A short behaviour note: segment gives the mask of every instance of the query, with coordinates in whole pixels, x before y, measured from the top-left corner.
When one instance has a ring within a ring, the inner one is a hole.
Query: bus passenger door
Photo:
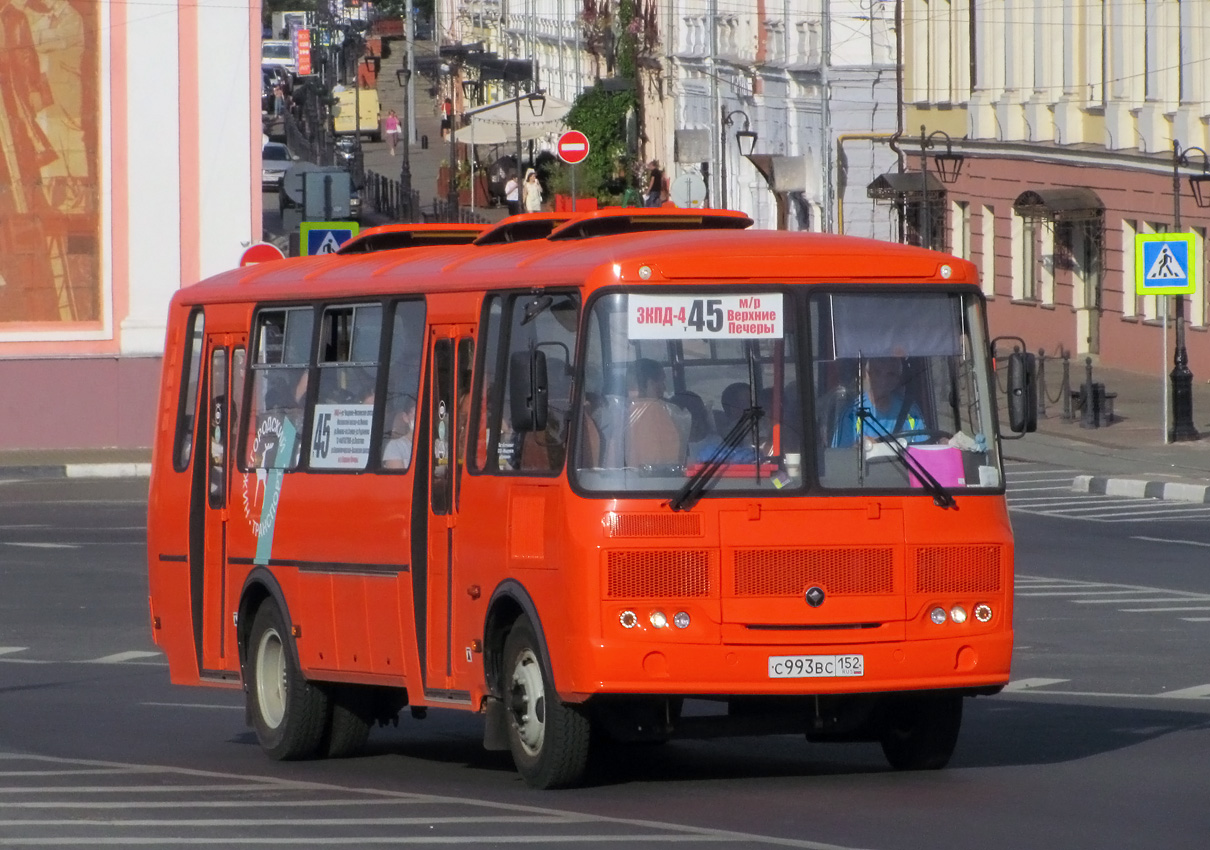
[[[194,472],[202,479],[201,492],[195,489],[196,496],[203,505],[204,519],[200,623],[195,618],[195,634],[201,632],[201,671],[206,672],[233,671],[239,669],[230,627],[231,618],[227,597],[227,530],[232,468],[230,461],[238,428],[238,412],[243,390],[246,342],[242,335],[208,335],[205,353],[207,376],[206,410],[200,448],[195,457],[200,468]]]
[[[426,693],[439,698],[459,700],[463,695],[452,693],[454,620],[458,601],[455,596],[459,532],[458,499],[460,478],[464,465],[466,418],[468,414],[474,345],[472,325],[449,325],[433,327],[430,338],[427,448],[428,452],[429,498],[427,529],[427,562],[424,566],[426,612],[423,638]]]

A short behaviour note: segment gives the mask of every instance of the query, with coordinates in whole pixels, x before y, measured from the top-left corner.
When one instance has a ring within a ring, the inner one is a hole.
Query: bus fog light
[[[634,629],[638,624],[638,619],[636,613],[630,610],[626,610],[620,613],[619,620],[622,626],[627,629]]]
[[[950,610],[949,615],[953,622],[959,624],[965,623],[967,619],[967,611],[962,605],[954,605]]]
[[[673,622],[676,628],[681,629],[687,628],[690,624],[690,617],[687,612],[681,611],[674,614]]]
[[[947,618],[946,611],[940,607],[935,607],[930,613],[930,618],[933,623],[940,625],[945,623]]]
[[[977,621],[981,623],[987,623],[992,619],[993,613],[992,608],[987,603],[980,603],[974,607],[974,616]]]
[[[652,626],[657,629],[662,629],[668,625],[667,616],[661,611],[656,611],[651,613],[649,619]]]

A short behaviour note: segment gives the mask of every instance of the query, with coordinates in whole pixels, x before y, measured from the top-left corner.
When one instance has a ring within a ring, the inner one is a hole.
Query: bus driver
[[[897,434],[922,431],[927,427],[918,405],[907,398],[903,385],[904,362],[899,357],[880,357],[867,360],[865,366],[865,390],[860,398],[853,401],[841,416],[832,440],[832,447],[846,447],[854,445],[858,437],[862,437],[869,443],[877,442],[885,434]],[[876,426],[866,429],[864,419],[875,419]],[[858,415],[859,410],[864,411],[863,417]]]

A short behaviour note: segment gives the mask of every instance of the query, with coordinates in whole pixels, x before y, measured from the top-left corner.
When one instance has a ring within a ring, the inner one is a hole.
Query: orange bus
[[[997,693],[1008,681],[1012,646],[1013,541],[1004,494],[993,358],[974,266],[955,257],[901,245],[822,234],[750,231],[751,219],[732,211],[650,209],[507,219],[471,242],[286,260],[233,270],[177,292],[170,307],[150,490],[148,536],[151,625],[175,683],[244,688],[249,722],[271,758],[335,757],[357,752],[374,725],[439,706],[482,714],[485,747],[510,751],[526,782],[542,789],[582,782],[592,741],[660,741],[676,736],[796,732],[811,741],[877,740],[896,769],[941,768],[954,751],[965,697]],[[1009,369],[1010,394],[1027,390],[1028,368]],[[1029,431],[1029,410],[1013,408],[1014,427]]]

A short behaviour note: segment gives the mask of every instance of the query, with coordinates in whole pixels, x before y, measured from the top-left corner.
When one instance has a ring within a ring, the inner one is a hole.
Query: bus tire
[[[516,621],[505,640],[502,691],[507,713],[508,742],[516,768],[529,786],[540,789],[563,788],[581,784],[587,771],[592,725],[583,708],[560,701],[539,660],[539,643],[529,620],[523,617]]]
[[[372,726],[372,699],[366,690],[357,686],[334,686],[328,693],[331,704],[331,718],[323,752],[327,758],[346,758],[356,755],[366,745]]]
[[[897,699],[889,707],[881,734],[881,743],[884,754],[892,767],[898,770],[936,770],[946,766],[954,751],[961,725],[963,705],[961,696],[947,694]]]
[[[265,600],[256,612],[250,634],[247,656],[251,675],[246,694],[258,741],[266,753],[275,760],[293,760],[314,758],[319,752],[327,731],[330,709],[328,696],[322,688],[307,681],[301,674],[294,646],[279,607],[273,600]]]

